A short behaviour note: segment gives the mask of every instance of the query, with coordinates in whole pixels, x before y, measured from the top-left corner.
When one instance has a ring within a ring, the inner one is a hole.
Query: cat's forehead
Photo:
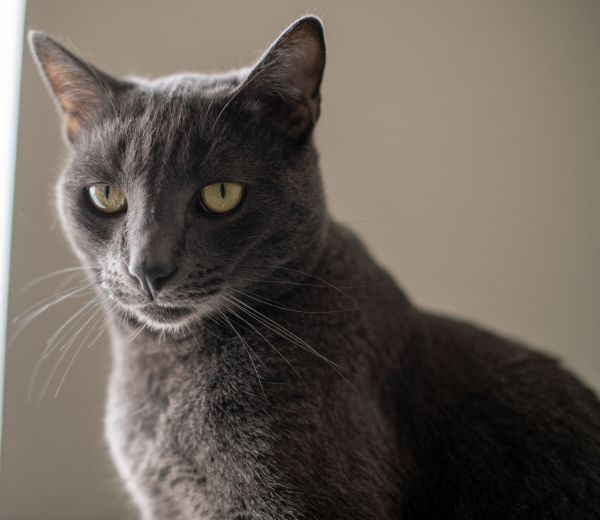
[[[219,152],[222,160],[235,155],[239,148],[235,146],[235,130],[240,126],[231,120],[231,110],[225,110],[228,100],[240,81],[240,75],[217,76],[183,75],[149,82],[142,83],[114,107],[115,113],[97,128],[88,144],[88,157],[92,160],[100,159],[116,175],[139,178],[148,175],[155,177],[163,174],[175,180],[192,171],[198,171],[200,165],[208,166],[207,159],[209,154]]]
[[[156,143],[173,139],[175,135],[186,135],[192,132],[207,139],[216,128],[209,124],[224,115],[222,110],[240,82],[240,74],[218,75],[209,75],[191,74],[166,77],[151,81],[138,82],[136,87],[123,97],[120,105],[117,109],[117,124],[120,133],[129,134],[132,139],[152,139]]]

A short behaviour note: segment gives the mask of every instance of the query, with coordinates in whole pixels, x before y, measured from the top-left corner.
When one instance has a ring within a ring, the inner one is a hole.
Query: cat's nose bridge
[[[163,288],[177,271],[177,258],[180,245],[179,234],[172,224],[159,225],[155,222],[140,222],[139,228],[130,230],[129,243],[129,257],[128,268],[129,272],[137,281],[142,291],[151,299],[155,299]]]

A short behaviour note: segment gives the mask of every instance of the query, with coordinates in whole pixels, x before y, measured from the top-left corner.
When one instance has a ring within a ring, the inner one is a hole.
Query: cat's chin
[[[193,307],[182,307],[164,306],[156,304],[149,304],[142,306],[136,307],[132,312],[131,308],[129,312],[135,315],[137,321],[158,332],[163,332],[178,333],[187,329],[195,322],[197,321],[202,313],[200,309]]]

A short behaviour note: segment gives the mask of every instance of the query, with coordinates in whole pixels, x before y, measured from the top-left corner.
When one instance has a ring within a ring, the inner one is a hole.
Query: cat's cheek
[[[203,251],[208,251],[219,256],[225,255],[226,256],[236,255],[250,244],[256,241],[260,234],[261,219],[259,213],[245,212],[242,214],[231,216],[223,217],[223,221],[219,222],[212,219],[203,226],[203,232],[198,235],[196,244],[200,243],[204,243]]]
[[[68,200],[62,204],[60,215],[61,224],[66,233],[72,248],[78,257],[88,265],[95,265],[102,264],[104,259],[109,256],[118,257],[120,253],[119,248],[119,238],[124,224],[123,219],[105,218],[97,215],[76,201]]]

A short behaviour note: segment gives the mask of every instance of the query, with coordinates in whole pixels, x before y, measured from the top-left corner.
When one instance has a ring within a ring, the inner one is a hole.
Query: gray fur
[[[222,75],[180,75],[150,81],[114,79],[89,66],[40,32],[31,36],[32,49],[63,114],[73,152],[57,187],[59,212],[66,234],[101,292],[110,298],[107,308],[114,359],[106,416],[106,430],[112,457],[144,519],[350,519],[501,518],[522,519],[597,518],[600,514],[600,406],[594,395],[552,359],[474,327],[417,310],[351,232],[333,222],[326,211],[316,151],[310,134],[319,114],[319,87],[325,60],[321,23],[309,16],[289,27],[253,68]],[[199,188],[218,180],[242,182],[247,194],[238,211],[223,217],[207,216],[195,206]],[[98,215],[85,200],[85,188],[96,181],[114,184],[127,193],[127,212],[113,216]],[[150,299],[128,268],[135,259],[177,267],[154,301]]]

